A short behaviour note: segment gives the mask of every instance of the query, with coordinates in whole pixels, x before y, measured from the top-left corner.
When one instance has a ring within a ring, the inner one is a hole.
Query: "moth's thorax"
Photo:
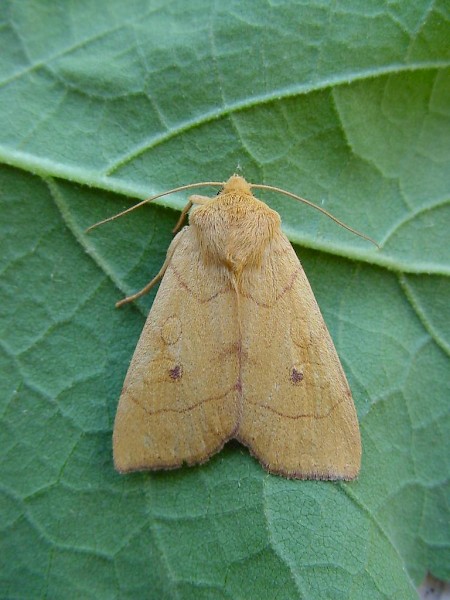
[[[194,208],[190,217],[190,224],[198,239],[204,260],[208,263],[214,262],[223,264],[230,270],[237,273],[248,267],[256,267],[260,265],[267,245],[280,230],[280,216],[265,204],[254,197],[251,193],[231,192],[227,192],[225,187],[224,191],[204,205]]]

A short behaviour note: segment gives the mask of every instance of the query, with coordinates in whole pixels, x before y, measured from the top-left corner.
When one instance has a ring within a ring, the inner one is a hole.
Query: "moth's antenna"
[[[224,182],[200,182],[198,183],[190,184],[181,186],[150,197],[144,200],[117,214],[105,219],[98,222],[92,225],[86,229],[86,233],[99,226],[114,220],[128,213],[129,213],[147,203],[164,196],[174,193],[189,189],[198,187],[217,186],[225,186]]]
[[[321,212],[330,218],[338,224],[349,231],[368,241],[372,243],[379,249],[381,248],[378,243],[371,238],[361,233],[339,220],[326,210],[317,205],[312,202],[292,193],[280,188],[268,185],[260,184],[250,184],[250,187],[254,189],[260,189],[277,192],[282,194],[286,196],[297,200],[304,203],[313,208]]]

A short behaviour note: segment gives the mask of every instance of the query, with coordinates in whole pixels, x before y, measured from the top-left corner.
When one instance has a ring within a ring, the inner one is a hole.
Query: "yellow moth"
[[[204,462],[233,438],[244,444],[269,472],[300,479],[354,479],[360,470],[361,446],[357,416],[346,377],[308,281],[295,252],[281,229],[280,215],[252,195],[252,188],[275,189],[268,186],[250,184],[235,174],[224,184],[209,182],[223,187],[215,197],[191,196],[179,222],[191,208],[188,226],[181,229],[173,239],[161,271],[142,291],[118,303],[124,304],[147,292],[158,279],[162,280],[130,365],[119,401],[113,435],[114,466],[121,473],[140,470],[170,469]]]

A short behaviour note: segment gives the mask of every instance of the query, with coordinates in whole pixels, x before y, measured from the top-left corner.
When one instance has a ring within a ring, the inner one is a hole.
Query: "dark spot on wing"
[[[169,370],[169,374],[170,378],[174,380],[178,380],[181,379],[182,375],[182,368],[180,365],[176,365],[171,369]]]
[[[290,379],[292,382],[292,383],[296,384],[300,383],[303,379],[304,377],[303,373],[295,368],[292,368]]]

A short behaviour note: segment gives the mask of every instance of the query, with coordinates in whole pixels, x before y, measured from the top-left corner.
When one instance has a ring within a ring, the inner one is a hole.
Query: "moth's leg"
[[[173,239],[170,245],[167,253],[166,258],[160,270],[156,276],[143,288],[138,292],[123,299],[115,304],[116,308],[118,308],[126,304],[135,300],[149,292],[154,285],[162,278],[173,256],[175,250],[181,238],[182,233]]]
[[[212,200],[213,199],[207,196],[196,195],[192,195],[189,197],[189,201],[191,204],[195,204],[202,205],[206,204]]]
[[[178,220],[176,225],[173,230],[173,233],[177,233],[181,228],[189,211],[194,204],[202,205],[208,203],[206,202],[211,201],[211,198],[205,196],[195,195],[191,195],[188,202],[182,211],[179,219]]]
[[[192,206],[193,206],[193,204],[190,199],[182,211],[180,216],[173,230],[172,231],[174,234],[178,232],[181,228],[183,224],[187,214]]]

